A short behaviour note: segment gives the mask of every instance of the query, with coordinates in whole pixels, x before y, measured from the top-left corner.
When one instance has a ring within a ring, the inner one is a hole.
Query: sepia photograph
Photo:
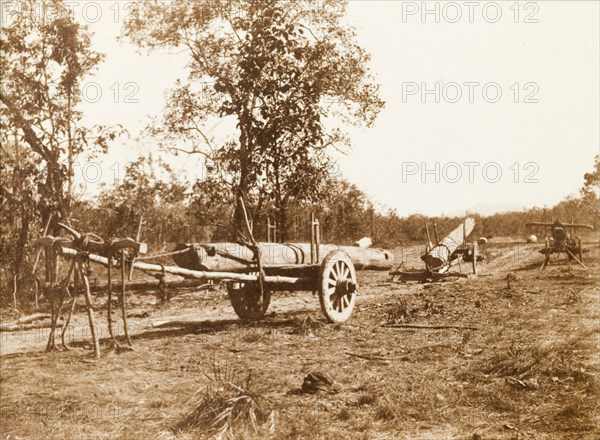
[[[0,440],[140,439],[449,440],[600,439],[600,0],[94,0],[0,0]]]

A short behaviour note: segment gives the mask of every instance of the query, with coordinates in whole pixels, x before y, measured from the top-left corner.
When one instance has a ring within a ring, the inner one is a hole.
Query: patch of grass
[[[459,374],[462,379],[468,380],[471,385],[468,395],[469,405],[483,407],[503,414],[535,414],[540,427],[547,432],[589,432],[594,430],[598,422],[598,408],[597,397],[600,393],[600,381],[597,375],[589,371],[580,354],[594,351],[593,342],[587,338],[590,332],[573,337],[551,342],[533,342],[535,338],[513,340],[498,348],[491,354],[481,359],[470,371]]]
[[[410,310],[409,310],[407,301],[403,298],[401,298],[388,309],[387,313],[386,324],[403,324],[411,322]]]
[[[241,341],[248,343],[254,343],[262,341],[265,337],[265,336],[261,329],[253,328],[254,329],[249,329],[246,331],[244,331],[240,338]]]
[[[291,333],[294,334],[304,336],[320,333],[323,329],[325,325],[323,322],[316,320],[310,316],[309,316],[302,320],[303,321],[297,320],[294,324]]]
[[[276,439],[309,439],[320,440],[326,438],[332,438],[326,434],[328,426],[331,424],[331,419],[325,417],[324,413],[310,408],[298,408],[288,413],[279,425],[274,437]]]
[[[378,395],[372,392],[367,392],[369,393],[364,393],[359,396],[357,400],[357,405],[360,406],[371,405],[377,402],[378,398]]]
[[[517,341],[511,342],[507,348],[501,348],[497,350],[489,357],[482,360],[478,368],[481,372],[498,377],[514,377],[521,380],[534,377],[544,380],[549,380],[556,382],[567,379],[582,384],[591,385],[595,383],[594,376],[586,372],[585,366],[576,354],[577,352],[588,351],[592,348],[589,341],[584,340],[585,335],[580,336],[550,343],[536,343]]]
[[[337,415],[337,418],[341,421],[346,421],[350,419],[351,418],[351,414],[348,410],[347,408],[343,408]]]
[[[273,431],[275,422],[275,411],[270,410],[268,403],[257,393],[253,391],[253,378],[250,372],[241,375],[238,369],[227,364],[223,364],[213,361],[211,373],[205,375],[211,380],[211,384],[203,390],[203,394],[195,409],[175,426],[174,432],[192,431],[216,438],[244,436],[246,434],[256,436],[261,433]]]
[[[380,404],[376,409],[375,414],[375,419],[386,422],[387,421],[391,421],[396,418],[396,414],[394,410],[389,403]]]

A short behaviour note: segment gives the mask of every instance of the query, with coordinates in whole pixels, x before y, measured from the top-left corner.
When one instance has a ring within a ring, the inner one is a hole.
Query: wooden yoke
[[[146,243],[139,242],[130,238],[106,241],[94,234],[83,234],[64,224],[58,222],[59,226],[72,236],[72,239],[48,236],[43,237],[36,242],[36,246],[57,250],[56,254],[72,257],[74,262],[74,275],[75,293],[81,286],[85,299],[95,357],[100,357],[99,335],[96,328],[92,304],[91,292],[89,280],[89,272],[88,261],[96,259],[100,255],[105,256],[108,268],[109,285],[108,290],[108,321],[109,331],[115,348],[119,348],[113,333],[111,315],[111,268],[117,264],[113,259],[115,255],[120,254],[121,282],[120,301],[125,334],[128,344],[132,345],[128,330],[125,308],[125,274],[126,254],[128,250],[135,255],[147,253],[148,247]],[[75,303],[76,293],[72,299],[71,314]],[[63,345],[67,348],[65,343],[63,338]],[[67,323],[71,320],[70,314]]]
[[[148,250],[148,247],[146,243],[136,241],[131,238],[120,239],[112,241],[107,244],[95,234],[82,234],[71,228],[61,223],[58,223],[59,226],[73,236],[74,240],[64,246],[81,251],[85,251],[104,256],[113,255],[117,252],[124,249],[129,249],[138,254],[146,254]]]

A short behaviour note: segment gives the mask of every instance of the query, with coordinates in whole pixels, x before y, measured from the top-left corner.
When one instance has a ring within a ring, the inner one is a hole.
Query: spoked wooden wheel
[[[322,311],[329,321],[335,323],[339,323],[347,321],[350,317],[355,306],[358,285],[354,266],[348,255],[344,252],[340,251],[332,251],[325,258],[321,266],[321,272],[319,298]]]
[[[228,283],[227,286],[229,298],[235,312],[239,318],[245,321],[253,321],[261,319],[265,314],[269,306],[271,295],[269,290],[265,288],[261,299],[258,282],[247,282],[243,283]]]

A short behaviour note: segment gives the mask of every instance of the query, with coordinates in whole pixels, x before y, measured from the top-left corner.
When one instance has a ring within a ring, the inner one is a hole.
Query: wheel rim
[[[270,304],[270,292],[266,289],[264,289],[261,302],[260,292],[258,284],[254,282],[241,283],[240,288],[235,288],[232,284],[228,285],[228,294],[234,310],[240,319],[247,321],[257,320],[262,318],[265,314]]]
[[[320,302],[322,310],[326,317],[332,322],[343,322],[348,320],[353,311],[355,305],[357,285],[355,269],[349,257],[344,252],[335,252],[326,257],[323,263],[321,278]]]

